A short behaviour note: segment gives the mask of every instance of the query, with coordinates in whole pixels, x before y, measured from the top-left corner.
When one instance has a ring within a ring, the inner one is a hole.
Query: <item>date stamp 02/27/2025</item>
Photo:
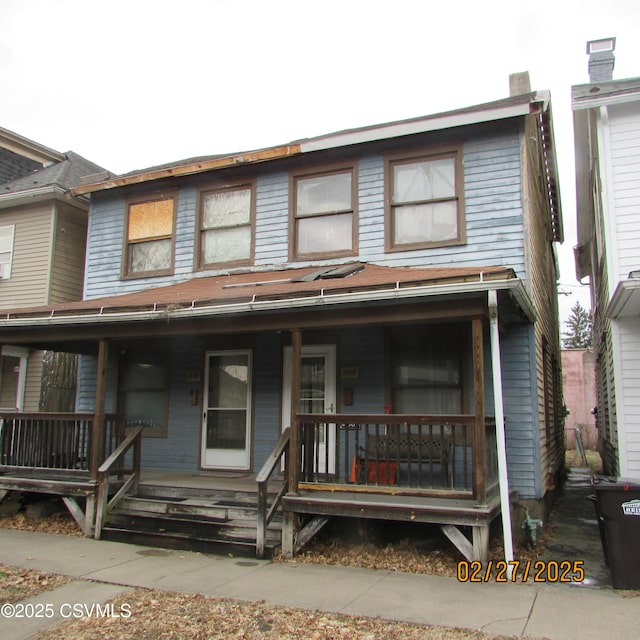
[[[583,582],[585,578],[584,562],[580,560],[570,561],[552,561],[534,560],[520,561],[516,560],[510,561],[501,560],[497,561],[490,560],[485,563],[478,561],[462,561],[457,563],[457,578],[459,582],[481,583],[492,582],[500,583],[515,582],[554,583],[576,583]]]

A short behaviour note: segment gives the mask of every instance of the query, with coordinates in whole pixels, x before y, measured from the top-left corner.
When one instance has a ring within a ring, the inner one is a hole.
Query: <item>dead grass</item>
[[[206,640],[236,638],[246,640],[263,639],[352,640],[489,640],[496,637],[479,631],[433,626],[424,626],[362,617],[348,616],[276,606],[263,602],[247,603],[183,593],[169,593],[151,590],[135,589],[112,601],[114,614],[127,617],[83,618],[67,622],[34,636],[38,640],[124,640],[144,638],[170,640]],[[515,636],[499,636],[503,640],[515,640]]]
[[[587,460],[588,468],[590,468],[593,473],[598,474],[602,474],[602,461],[598,451],[586,450],[585,455]],[[568,469],[575,468],[584,468],[584,462],[575,449],[565,451],[565,464]]]

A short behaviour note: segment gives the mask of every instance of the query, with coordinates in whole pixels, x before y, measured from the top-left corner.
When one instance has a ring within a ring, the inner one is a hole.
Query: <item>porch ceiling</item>
[[[435,319],[460,318],[485,315],[487,297],[481,294],[489,290],[508,290],[525,316],[533,320],[533,308],[522,283],[511,269],[500,267],[426,268],[393,267],[356,263],[355,264],[280,270],[194,278],[169,286],[150,288],[134,293],[36,308],[0,311],[0,344],[26,344],[51,345],[63,342],[81,353],[83,343],[102,337],[158,336],[191,333],[228,333],[265,330],[411,321],[431,317]]]

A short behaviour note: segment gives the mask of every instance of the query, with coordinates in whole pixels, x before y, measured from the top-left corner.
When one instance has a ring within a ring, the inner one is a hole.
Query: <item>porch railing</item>
[[[0,467],[7,469],[60,470],[66,474],[75,473],[83,475],[90,471],[90,457],[92,446],[94,413],[48,413],[0,412]],[[117,414],[106,414],[103,447],[106,457],[110,454],[124,438],[125,433],[124,416]]]
[[[291,431],[291,427],[287,427],[283,432],[276,446],[265,462],[256,478],[258,489],[257,520],[256,547],[256,554],[258,558],[264,558],[267,530],[268,526],[278,509],[284,495],[288,489],[288,482],[287,471]],[[284,458],[284,478],[279,491],[269,507],[268,503],[268,483],[275,470],[279,468]]]
[[[128,493],[136,491],[141,469],[141,435],[144,427],[135,427],[111,454],[98,469],[98,494],[94,535],[95,539],[100,539],[102,527],[109,513]],[[115,475],[120,482],[127,476],[128,476],[116,493],[109,500],[111,478]],[[125,456],[133,447],[133,454],[130,468],[125,468]]]
[[[342,489],[427,493],[443,496],[475,497],[484,502],[487,492],[492,489],[497,481],[495,458],[495,424],[492,418],[487,418],[483,424],[478,424],[475,415],[436,415],[430,416],[400,415],[300,414],[298,418],[299,437],[298,462],[298,482],[303,483],[340,485]]]

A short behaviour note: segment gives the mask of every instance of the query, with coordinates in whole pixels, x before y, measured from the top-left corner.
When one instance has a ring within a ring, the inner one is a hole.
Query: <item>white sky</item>
[[[0,0],[0,126],[60,151],[72,150],[116,173],[196,156],[261,148],[343,129],[424,115],[508,97],[508,74],[529,70],[533,89],[551,90],[566,240],[560,251],[562,289],[572,295],[559,296],[563,320],[576,300],[589,307],[588,289],[575,281],[572,251],[575,242],[575,191],[570,86],[588,82],[586,40],[617,36],[615,79],[640,76],[640,2],[636,0],[564,0],[553,2],[522,0],[297,0]]]

